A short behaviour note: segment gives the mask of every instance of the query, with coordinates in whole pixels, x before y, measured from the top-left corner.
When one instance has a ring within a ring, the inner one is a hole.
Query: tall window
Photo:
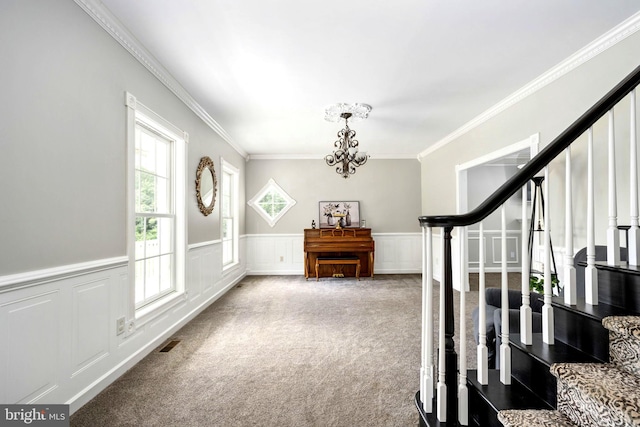
[[[175,289],[174,269],[173,265],[175,257],[175,213],[173,201],[172,156],[173,150],[172,141],[146,127],[143,123],[137,122],[135,133],[135,265],[135,302],[138,307],[153,301]]]
[[[133,229],[130,245],[130,260],[133,265],[135,309],[140,309],[160,300],[183,288],[185,226],[184,221],[184,182],[185,134],[137,102],[135,98],[131,101],[134,108],[129,112],[132,123],[129,131],[133,138],[129,137],[131,163],[132,207],[130,225]]]
[[[232,266],[238,262],[238,253],[239,227],[238,223],[239,171],[229,163],[221,159],[222,170],[221,193],[221,216],[222,254],[223,268],[227,268]]]

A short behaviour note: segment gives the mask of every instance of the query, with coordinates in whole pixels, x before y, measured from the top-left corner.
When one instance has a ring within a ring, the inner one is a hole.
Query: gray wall
[[[468,205],[470,210],[474,209],[479,205],[501,185],[517,172],[517,168],[512,166],[482,165],[469,169],[467,173],[468,189]],[[515,220],[520,217],[520,211],[521,197],[515,196],[508,201],[506,213],[507,225],[507,230],[515,230],[520,229],[521,225]],[[501,229],[501,212],[498,210],[485,219],[484,224],[485,230],[497,230]],[[478,229],[477,224],[470,229]]]
[[[4,101],[0,105],[0,199],[4,208],[0,211],[0,276],[15,273],[126,255],[125,228],[126,224],[125,113],[125,91],[131,92],[138,100],[190,135],[188,147],[188,242],[192,244],[219,238],[219,208],[206,218],[199,213],[195,199],[195,173],[200,157],[206,155],[212,157],[218,170],[220,155],[241,170],[241,188],[244,187],[244,159],[215,133],[71,0],[4,0],[0,9],[0,54],[3,63],[0,73]],[[243,194],[240,205],[243,218],[245,202]],[[244,234],[244,223],[239,230]]]
[[[525,139],[536,133],[540,132],[540,146],[544,147],[636,67],[640,51],[640,34],[636,32],[609,49],[587,61],[571,72],[427,156],[421,161],[422,207],[423,215],[455,213],[455,165],[464,163],[506,146]],[[607,184],[606,163],[606,123],[600,123],[595,127],[596,141],[596,192],[601,194],[596,213],[598,234],[597,241],[602,242],[606,225],[606,188]],[[551,201],[552,218],[559,218],[551,226],[553,239],[559,246],[564,243],[563,230],[564,159],[558,159],[551,166],[551,177],[554,183],[546,199]],[[585,166],[586,144],[583,137],[574,147],[574,193],[584,195],[586,190]],[[617,180],[623,194],[628,185],[628,143],[624,129],[617,139],[617,154],[619,163]],[[584,246],[584,233],[586,218],[586,196],[574,202],[576,236],[575,251]],[[628,100],[616,110],[616,127],[622,129],[628,125]],[[628,223],[628,202],[619,199],[620,224]]]
[[[350,178],[344,179],[322,160],[250,160],[247,164],[247,181],[246,195],[249,200],[272,178],[297,202],[273,228],[249,206],[246,211],[246,229],[248,234],[302,233],[303,228],[310,228],[312,220],[319,221],[318,208],[318,201],[345,200],[359,201],[361,218],[365,220],[374,233],[409,232],[420,232],[419,224],[417,219],[420,214],[420,163],[416,160],[381,160],[371,159]]]

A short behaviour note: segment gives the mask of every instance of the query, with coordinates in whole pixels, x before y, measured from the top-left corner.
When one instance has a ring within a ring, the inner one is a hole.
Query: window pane
[[[232,240],[222,241],[223,264],[227,264],[233,261],[233,244]]]
[[[272,217],[273,205],[270,203],[261,203],[257,206],[261,209],[271,217]]]
[[[226,217],[232,216],[231,215],[231,209],[230,196],[225,194],[224,193],[221,199],[222,209],[222,215]]]
[[[155,176],[149,173],[145,172],[139,172],[140,182],[140,206],[138,212],[147,212],[145,213],[155,212],[156,187]]]
[[[159,255],[158,228],[158,218],[146,218],[146,229],[145,252],[145,257],[151,257]]]
[[[233,226],[233,219],[223,219],[223,228],[222,235],[223,239],[230,239],[232,238]]]
[[[262,205],[263,204],[269,204],[273,202],[274,197],[272,192],[269,192],[263,196],[259,201],[258,203]]]
[[[144,251],[145,229],[144,225],[145,221],[144,218],[136,217],[135,240],[135,258],[136,260],[140,259],[144,257]]]
[[[155,152],[156,148],[155,139],[147,133],[141,131],[139,134],[140,136],[140,144],[139,148],[140,162],[140,169],[142,170],[151,171],[155,170],[156,160]]]
[[[229,195],[231,190],[231,185],[232,175],[226,172],[223,172],[223,180],[222,178],[223,186],[223,192],[227,195]]]
[[[170,147],[170,143],[162,139],[158,139],[156,148],[156,165],[155,172],[159,177],[169,178],[170,164],[169,160],[170,158],[169,151]]]
[[[159,252],[161,254],[168,254],[173,252],[173,220],[170,218],[158,218],[158,230]]]
[[[169,183],[167,179],[162,177],[156,177],[156,199],[155,204],[156,208],[155,212],[162,213],[171,213],[170,198],[170,190]]]
[[[136,212],[140,212],[141,210],[141,197],[140,190],[141,192],[140,176],[140,172],[136,169],[134,176],[135,185],[134,183],[135,203],[135,208],[134,208]]]
[[[171,288],[172,278],[172,255],[164,255],[159,258],[160,268],[160,276],[159,291],[162,292],[169,290]]]
[[[145,264],[145,290],[144,294],[146,300],[158,294],[160,286],[159,285],[159,258],[155,257],[153,258],[146,259]]]
[[[281,212],[287,205],[286,202],[284,203],[273,204],[273,216],[275,216]]]
[[[144,268],[145,262],[144,260],[140,261],[135,261],[135,303],[138,304],[142,302],[144,297],[144,286],[145,272]]]

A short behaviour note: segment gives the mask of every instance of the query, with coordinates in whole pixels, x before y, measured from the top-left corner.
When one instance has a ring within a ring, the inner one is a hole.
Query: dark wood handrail
[[[503,204],[563,151],[592,126],[606,113],[618,103],[640,83],[640,65],[623,80],[541,151],[511,178],[507,181],[475,209],[465,214],[449,215],[419,216],[420,226],[435,227],[454,227],[471,225],[480,222],[497,209]]]

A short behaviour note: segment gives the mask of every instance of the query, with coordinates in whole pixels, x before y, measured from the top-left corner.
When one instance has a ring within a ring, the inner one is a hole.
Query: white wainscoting
[[[223,272],[221,264],[221,246],[219,240],[190,246],[187,255],[187,278],[184,294],[173,303],[141,322],[126,318],[127,332],[117,334],[117,318],[126,317],[130,311],[129,300],[131,294],[128,276],[128,258],[122,257],[9,276],[0,277],[0,339],[4,346],[0,354],[0,403],[68,403],[72,413],[97,394],[136,363],[168,339],[174,333],[243,278],[245,274],[245,260]],[[244,253],[245,239],[240,239],[240,253]]]
[[[247,275],[304,275],[303,234],[254,234],[246,236],[247,258]],[[405,274],[421,272],[421,233],[373,233],[375,244],[375,274]]]
[[[422,269],[422,235],[419,233],[376,233],[373,235],[375,242],[375,274],[398,274],[421,273]]]
[[[502,243],[501,230],[484,230],[485,266],[486,272],[501,272],[501,247]],[[521,230],[507,230],[507,271],[520,271],[522,257],[521,252]],[[467,230],[469,255],[468,260],[470,272],[477,272],[479,268],[479,234],[478,230]]]

